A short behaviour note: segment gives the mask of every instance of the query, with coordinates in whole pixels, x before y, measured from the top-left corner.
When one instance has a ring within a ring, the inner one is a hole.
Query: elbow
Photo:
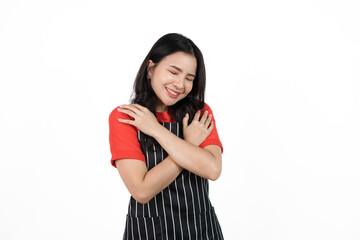
[[[149,201],[149,199],[145,198],[136,198],[133,196],[134,199],[138,202],[142,204],[147,204]]]
[[[209,175],[208,179],[214,181],[215,181],[220,177],[221,173],[221,168],[213,170],[211,174]]]
[[[208,174],[208,179],[213,181],[217,180],[220,176],[222,171],[222,158],[220,152],[218,153],[220,154],[212,154],[213,156],[213,161],[210,162],[212,163],[207,166],[209,167]]]
[[[149,202],[151,198],[147,195],[145,191],[136,191],[131,194],[134,199],[138,202],[142,204],[145,204]]]

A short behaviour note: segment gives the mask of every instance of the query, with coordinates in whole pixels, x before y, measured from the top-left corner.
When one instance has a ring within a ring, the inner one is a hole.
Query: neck
[[[168,110],[168,106],[164,105],[166,104],[161,103],[160,104],[158,100],[156,107],[155,108],[156,113],[157,112],[167,112]]]

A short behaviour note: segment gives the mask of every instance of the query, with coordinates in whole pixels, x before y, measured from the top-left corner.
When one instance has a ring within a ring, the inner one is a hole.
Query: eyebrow
[[[172,67],[176,69],[181,72],[183,72],[182,69],[179,68],[179,67],[172,65],[169,66]],[[190,74],[186,74],[191,76],[194,77],[196,76],[193,74],[192,74],[188,73]]]

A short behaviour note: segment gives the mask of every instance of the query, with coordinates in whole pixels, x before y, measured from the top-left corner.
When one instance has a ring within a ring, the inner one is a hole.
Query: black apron
[[[147,204],[142,204],[138,202],[132,197],[130,199],[123,240],[173,240],[177,239],[182,240],[187,240],[191,239],[196,240],[222,240],[223,238],[221,227],[209,198],[209,187],[208,180],[198,176],[184,169],[172,183],[153,198]],[[153,145],[154,152],[146,150],[141,142],[141,147],[146,159],[147,168],[150,169],[159,163],[168,156],[165,150],[159,145]],[[161,124],[182,139],[182,130],[179,123],[172,123],[166,122]],[[138,136],[139,141],[145,137],[145,134],[139,131]]]

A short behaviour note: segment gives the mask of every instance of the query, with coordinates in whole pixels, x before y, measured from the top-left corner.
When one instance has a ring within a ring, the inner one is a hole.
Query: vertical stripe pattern
[[[223,234],[214,209],[209,198],[209,187],[208,180],[192,173],[184,169],[174,181],[146,204],[142,204],[138,202],[132,197],[130,199],[123,240],[186,240],[190,239],[197,240],[223,240]],[[146,158],[146,165],[149,170],[158,164],[169,155],[165,151],[158,143],[153,145],[153,151],[146,150],[141,141],[141,148]],[[166,122],[162,125],[177,136],[183,139],[182,130],[179,123],[170,123]],[[144,139],[145,134],[139,131],[138,136],[139,141]]]

